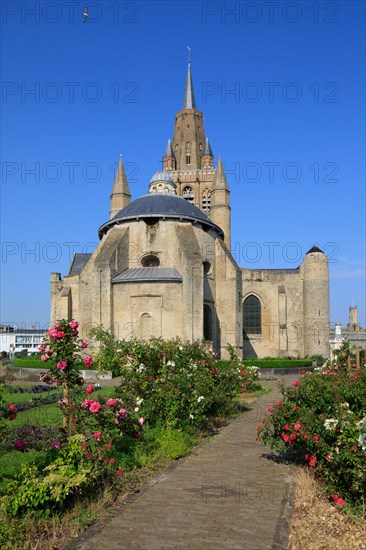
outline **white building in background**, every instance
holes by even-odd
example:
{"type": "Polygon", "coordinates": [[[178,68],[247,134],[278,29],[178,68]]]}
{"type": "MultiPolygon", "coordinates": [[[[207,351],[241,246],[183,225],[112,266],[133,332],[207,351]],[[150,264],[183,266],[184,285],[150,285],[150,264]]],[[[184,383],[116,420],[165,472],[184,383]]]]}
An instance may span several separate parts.
{"type": "Polygon", "coordinates": [[[329,341],[330,343],[330,355],[331,361],[335,360],[336,358],[334,354],[335,351],[341,348],[344,338],[342,335],[342,327],[340,323],[336,323],[335,325],[334,332],[331,336],[329,341]]]}
{"type": "Polygon", "coordinates": [[[12,355],[13,353],[22,351],[22,350],[26,349],[29,355],[38,351],[38,347],[43,340],[46,334],[45,330],[37,329],[23,329],[8,325],[0,326],[0,352],[5,352],[12,355]]]}

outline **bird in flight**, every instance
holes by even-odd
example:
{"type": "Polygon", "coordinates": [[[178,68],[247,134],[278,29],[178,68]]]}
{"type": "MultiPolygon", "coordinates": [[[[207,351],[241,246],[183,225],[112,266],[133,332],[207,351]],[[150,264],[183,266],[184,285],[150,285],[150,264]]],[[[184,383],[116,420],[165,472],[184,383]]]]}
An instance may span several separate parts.
{"type": "Polygon", "coordinates": [[[85,9],[83,14],[84,20],[83,18],[83,23],[87,22],[88,18],[88,7],[85,7],[85,9]]]}

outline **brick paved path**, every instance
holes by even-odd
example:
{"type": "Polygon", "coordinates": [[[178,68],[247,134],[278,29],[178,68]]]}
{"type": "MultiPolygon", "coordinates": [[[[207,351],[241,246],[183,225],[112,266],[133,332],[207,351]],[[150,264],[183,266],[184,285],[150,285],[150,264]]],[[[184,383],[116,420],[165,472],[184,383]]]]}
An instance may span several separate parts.
{"type": "MultiPolygon", "coordinates": [[[[248,411],[220,430],[220,433],[202,444],[190,456],[179,461],[175,467],[157,477],[147,485],[139,495],[132,497],[106,525],[97,524],[69,547],[81,550],[128,550],[132,549],[145,550],[175,549],[196,550],[250,550],[287,549],[287,516],[290,508],[289,503],[294,492],[294,478],[289,466],[277,463],[265,456],[270,453],[268,448],[255,441],[256,434],[255,426],[259,424],[268,404],[278,401],[279,394],[274,382],[269,382],[274,389],[271,393],[260,397],[248,411]]],[[[291,384],[293,377],[286,376],[284,381],[291,384]]]]}

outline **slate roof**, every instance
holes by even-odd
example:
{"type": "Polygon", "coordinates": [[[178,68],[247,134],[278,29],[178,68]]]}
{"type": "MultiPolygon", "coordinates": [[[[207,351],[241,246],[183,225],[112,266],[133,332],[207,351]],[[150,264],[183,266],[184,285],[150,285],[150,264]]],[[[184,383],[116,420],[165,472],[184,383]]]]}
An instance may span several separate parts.
{"type": "Polygon", "coordinates": [[[102,225],[99,230],[99,235],[100,239],[114,225],[127,222],[134,220],[142,220],[151,218],[166,219],[187,220],[195,223],[199,222],[206,228],[211,228],[215,230],[222,239],[224,234],[221,228],[216,225],[199,209],[195,205],[176,195],[171,193],[151,193],[141,197],[130,203],[118,213],[113,218],[102,225]]]}
{"type": "Polygon", "coordinates": [[[183,109],[195,109],[196,107],[194,92],[193,86],[193,82],[191,72],[190,62],[188,62],[188,66],[186,84],[185,92],[184,96],[183,109]]]}
{"type": "Polygon", "coordinates": [[[171,141],[169,138],[165,152],[164,157],[173,158],[174,158],[174,152],[172,146],[171,141]]]}
{"type": "Polygon", "coordinates": [[[206,136],[205,142],[205,146],[202,157],[203,156],[212,156],[213,158],[213,154],[209,141],[209,140],[206,136]]]}
{"type": "Polygon", "coordinates": [[[307,254],[315,252],[319,252],[324,254],[324,252],[319,248],[315,245],[305,254],[307,254]]]}
{"type": "Polygon", "coordinates": [[[75,253],[71,263],[68,275],[69,276],[80,274],[86,265],[88,261],[92,255],[91,253],[75,253]]]}
{"type": "Polygon", "coordinates": [[[132,268],[124,270],[112,279],[112,283],[148,282],[159,281],[182,282],[182,277],[178,271],[174,268],[154,267],[143,267],[139,268],[132,268]]]}
{"type": "Polygon", "coordinates": [[[171,175],[167,172],[162,170],[158,170],[160,171],[155,172],[150,181],[150,184],[154,182],[165,181],[169,182],[170,183],[176,188],[176,184],[174,180],[171,175]]]}

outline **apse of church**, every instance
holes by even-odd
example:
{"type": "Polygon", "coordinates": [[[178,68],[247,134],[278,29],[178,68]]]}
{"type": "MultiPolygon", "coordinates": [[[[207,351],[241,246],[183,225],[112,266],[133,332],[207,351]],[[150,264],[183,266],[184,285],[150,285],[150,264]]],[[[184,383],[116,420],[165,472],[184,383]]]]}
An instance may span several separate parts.
{"type": "Polygon", "coordinates": [[[316,247],[311,248],[298,269],[274,269],[252,270],[239,267],[230,253],[231,221],[230,191],[221,157],[216,160],[204,128],[204,117],[196,105],[190,62],[188,65],[182,110],[176,113],[172,139],[168,140],[163,156],[163,170],[156,172],[151,179],[147,194],[132,201],[131,193],[121,156],[110,198],[110,217],[99,229],[100,242],[93,254],[75,254],[67,275],[62,278],[60,273],[51,273],[51,323],[62,318],[77,319],[84,336],[91,327],[100,325],[110,330],[119,338],[180,337],[184,340],[206,340],[217,354],[226,357],[229,343],[244,357],[328,355],[329,313],[329,279],[327,257],[316,247]]]}

